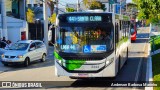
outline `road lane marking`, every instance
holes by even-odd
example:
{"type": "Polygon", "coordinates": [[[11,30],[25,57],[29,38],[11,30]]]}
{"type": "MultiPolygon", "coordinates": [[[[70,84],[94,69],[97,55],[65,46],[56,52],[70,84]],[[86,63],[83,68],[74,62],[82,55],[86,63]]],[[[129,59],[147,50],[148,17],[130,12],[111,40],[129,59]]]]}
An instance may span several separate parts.
{"type": "MultiPolygon", "coordinates": [[[[144,57],[140,58],[139,65],[138,63],[138,68],[136,74],[135,80],[137,83],[138,78],[141,65],[143,58],[144,57]]],[[[143,48],[143,51],[145,51],[145,48],[147,43],[145,41],[145,44],[143,48]]]]}
{"type": "MultiPolygon", "coordinates": [[[[143,56],[142,59],[141,57],[138,65],[138,68],[136,74],[135,80],[133,81],[137,82],[138,80],[139,75],[141,66],[142,64],[143,56]]],[[[143,48],[144,53],[143,57],[145,54],[145,49],[147,42],[147,41],[146,39],[145,44],[143,48]]],[[[136,90],[136,87],[133,87],[133,90],[136,90]]]]}

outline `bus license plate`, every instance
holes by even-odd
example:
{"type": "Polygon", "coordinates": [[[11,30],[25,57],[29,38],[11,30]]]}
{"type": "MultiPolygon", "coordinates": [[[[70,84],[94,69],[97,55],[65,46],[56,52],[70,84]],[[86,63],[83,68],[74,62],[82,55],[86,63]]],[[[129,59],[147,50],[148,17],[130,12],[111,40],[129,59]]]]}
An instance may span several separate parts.
{"type": "Polygon", "coordinates": [[[88,77],[90,75],[83,73],[79,73],[78,76],[81,77],[88,77]]]}

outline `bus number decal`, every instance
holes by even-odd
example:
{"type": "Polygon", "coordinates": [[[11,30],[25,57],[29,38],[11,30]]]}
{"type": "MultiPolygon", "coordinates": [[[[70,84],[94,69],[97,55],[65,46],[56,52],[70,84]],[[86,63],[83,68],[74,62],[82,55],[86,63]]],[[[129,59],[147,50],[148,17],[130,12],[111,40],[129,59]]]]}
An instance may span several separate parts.
{"type": "Polygon", "coordinates": [[[91,68],[99,68],[99,66],[97,65],[92,65],[91,68]]]}
{"type": "Polygon", "coordinates": [[[61,45],[61,49],[64,50],[71,50],[69,49],[74,50],[76,49],[75,45],[61,45]]]}

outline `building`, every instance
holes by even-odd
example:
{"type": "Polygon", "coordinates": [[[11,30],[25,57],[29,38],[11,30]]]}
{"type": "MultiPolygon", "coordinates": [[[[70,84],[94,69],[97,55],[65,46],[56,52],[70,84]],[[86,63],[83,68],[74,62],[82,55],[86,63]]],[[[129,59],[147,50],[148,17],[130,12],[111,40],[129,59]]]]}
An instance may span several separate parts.
{"type": "MultiPolygon", "coordinates": [[[[35,21],[36,19],[43,20],[43,2],[40,0],[26,0],[26,9],[30,8],[31,9],[34,11],[35,17],[35,21]]],[[[51,12],[49,8],[49,6],[47,11],[48,13],[48,17],[52,16],[51,15],[51,12]]]]}
{"type": "MultiPolygon", "coordinates": [[[[5,35],[3,35],[4,30],[2,30],[2,24],[3,20],[4,20],[5,20],[6,24],[5,23],[6,29],[6,33],[7,37],[6,37],[7,39],[12,41],[13,43],[19,40],[26,39],[28,39],[28,26],[26,21],[25,10],[25,0],[17,0],[19,1],[13,0],[14,1],[10,0],[4,0],[6,9],[5,8],[6,12],[6,15],[5,17],[2,17],[6,19],[3,19],[2,19],[1,15],[4,13],[5,13],[5,12],[2,12],[1,11],[0,19],[2,22],[0,22],[0,28],[1,34],[0,36],[1,38],[5,35]]],[[[2,7],[2,0],[1,0],[0,4],[1,4],[2,7]]],[[[4,23],[3,24],[4,26],[4,23]]]]}

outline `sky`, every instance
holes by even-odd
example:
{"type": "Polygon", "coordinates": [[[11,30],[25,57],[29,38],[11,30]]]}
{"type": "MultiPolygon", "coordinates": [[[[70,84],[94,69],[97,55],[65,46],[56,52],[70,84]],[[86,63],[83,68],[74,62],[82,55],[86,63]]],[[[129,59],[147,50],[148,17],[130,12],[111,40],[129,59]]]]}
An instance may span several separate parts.
{"type": "MultiPolygon", "coordinates": [[[[59,0],[59,3],[63,5],[59,5],[62,6],[64,5],[64,7],[66,3],[77,3],[77,0],[59,0]]],[[[127,4],[129,2],[132,2],[132,0],[127,0],[127,4]]],[[[78,0],[81,2],[83,0],[78,0]]]]}

